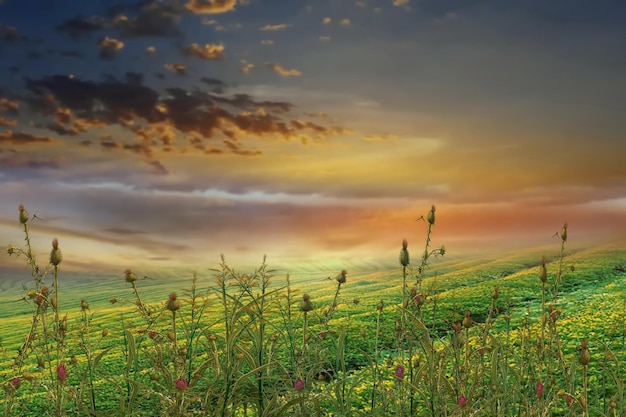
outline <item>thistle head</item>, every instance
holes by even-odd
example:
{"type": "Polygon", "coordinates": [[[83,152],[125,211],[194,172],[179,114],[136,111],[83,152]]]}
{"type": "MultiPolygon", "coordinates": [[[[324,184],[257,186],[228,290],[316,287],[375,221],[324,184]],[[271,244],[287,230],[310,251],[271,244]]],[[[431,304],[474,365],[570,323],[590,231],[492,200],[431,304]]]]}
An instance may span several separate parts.
{"type": "Polygon", "coordinates": [[[343,284],[346,282],[346,278],[347,272],[346,270],[343,270],[337,275],[336,280],[339,284],[343,284]]]}
{"type": "Polygon", "coordinates": [[[178,310],[182,307],[182,301],[178,299],[176,293],[170,293],[166,302],[165,308],[170,311],[174,312],[178,310]]]}
{"type": "Polygon", "coordinates": [[[126,269],[125,272],[125,281],[129,283],[132,283],[136,281],[137,280],[137,276],[129,269],[126,269]]]}
{"type": "Polygon", "coordinates": [[[313,305],[310,299],[310,295],[308,294],[303,294],[302,300],[299,305],[300,311],[305,312],[312,311],[313,309],[313,305]]]}
{"type": "Polygon", "coordinates": [[[305,382],[301,379],[297,379],[294,383],[294,389],[297,391],[302,391],[305,387],[305,382]]]}
{"type": "Polygon", "coordinates": [[[186,380],[182,378],[180,378],[175,381],[175,385],[178,390],[185,390],[188,388],[188,384],[186,380]]]}
{"type": "Polygon", "coordinates": [[[430,210],[427,215],[427,220],[430,225],[434,225],[435,221],[435,212],[436,210],[434,205],[432,205],[430,210]]]}
{"type": "Polygon", "coordinates": [[[29,218],[28,212],[25,209],[22,203],[19,206],[19,220],[21,224],[25,224],[28,222],[29,218]]]}
{"type": "Polygon", "coordinates": [[[57,266],[61,263],[62,259],[62,254],[59,248],[58,247],[58,239],[54,238],[52,242],[52,249],[50,255],[50,263],[55,266],[57,266]]]}

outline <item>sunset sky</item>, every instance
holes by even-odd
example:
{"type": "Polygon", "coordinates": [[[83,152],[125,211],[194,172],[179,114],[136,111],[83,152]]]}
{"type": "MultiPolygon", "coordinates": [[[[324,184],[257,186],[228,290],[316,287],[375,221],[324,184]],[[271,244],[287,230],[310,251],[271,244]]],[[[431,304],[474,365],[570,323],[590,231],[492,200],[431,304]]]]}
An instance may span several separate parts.
{"type": "MultiPolygon", "coordinates": [[[[171,0],[0,0],[0,246],[24,243],[17,216],[19,203],[42,219],[31,222],[36,249],[45,257],[53,237],[59,238],[66,269],[199,268],[216,267],[222,252],[233,265],[257,265],[265,253],[270,264],[286,270],[308,267],[317,270],[395,265],[403,237],[416,257],[423,249],[425,223],[416,220],[435,204],[438,209],[432,244],[446,246],[450,257],[557,242],[552,236],[567,220],[573,242],[598,242],[626,237],[626,1],[532,0],[171,0]]],[[[22,265],[2,252],[0,267],[22,265]]]]}

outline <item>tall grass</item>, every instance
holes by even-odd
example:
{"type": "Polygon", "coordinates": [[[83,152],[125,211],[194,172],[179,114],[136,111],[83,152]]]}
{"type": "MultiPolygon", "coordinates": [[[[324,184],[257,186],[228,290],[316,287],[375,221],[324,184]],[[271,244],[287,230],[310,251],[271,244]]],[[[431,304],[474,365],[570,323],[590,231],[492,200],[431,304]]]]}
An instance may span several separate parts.
{"type": "Polygon", "coordinates": [[[194,274],[190,287],[163,295],[161,302],[146,303],[141,282],[130,268],[119,276],[128,286],[128,299],[110,298],[111,303],[127,301],[118,318],[101,330],[93,327],[99,312],[91,310],[86,296],[79,306],[65,307],[59,285],[62,257],[58,241],[54,238],[48,262],[41,268],[30,243],[31,218],[21,205],[18,218],[26,239],[23,247],[8,245],[7,254],[23,258],[32,275],[33,288],[25,288],[23,297],[33,312],[22,343],[13,351],[5,349],[2,354],[11,356],[11,367],[0,370],[5,394],[0,403],[5,416],[47,415],[54,416],[332,416],[625,416],[623,364],[625,349],[591,339],[568,340],[563,337],[561,298],[567,277],[564,261],[566,255],[567,223],[556,236],[561,243],[555,263],[543,258],[536,265],[537,316],[532,305],[524,309],[510,297],[505,281],[490,289],[481,301],[467,306],[441,302],[441,284],[430,270],[431,261],[446,254],[445,246],[431,247],[435,226],[435,207],[418,219],[425,228],[425,242],[414,265],[410,261],[408,240],[403,240],[399,258],[400,291],[367,307],[370,326],[356,326],[347,306],[360,300],[345,300],[343,294],[351,279],[344,269],[327,282],[328,297],[300,294],[288,277],[276,277],[264,259],[256,270],[246,274],[235,270],[222,257],[210,283],[201,283],[194,274]],[[81,307],[77,318],[64,312],[81,307]]]}

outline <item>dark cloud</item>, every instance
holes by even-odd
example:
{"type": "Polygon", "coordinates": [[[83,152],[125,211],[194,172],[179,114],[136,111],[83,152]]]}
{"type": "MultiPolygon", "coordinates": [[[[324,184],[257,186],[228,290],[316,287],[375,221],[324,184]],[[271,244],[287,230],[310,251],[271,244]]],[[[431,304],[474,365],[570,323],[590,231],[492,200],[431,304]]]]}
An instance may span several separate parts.
{"type": "MultiPolygon", "coordinates": [[[[154,0],[140,2],[138,8],[135,10],[136,16],[130,16],[121,13],[112,18],[112,23],[114,27],[120,31],[122,37],[168,37],[172,36],[177,37],[182,35],[177,26],[181,15],[187,11],[175,1],[167,1],[163,2],[154,0]]],[[[109,14],[115,13],[116,9],[110,9],[109,14]]]]}
{"type": "Polygon", "coordinates": [[[84,17],[79,14],[57,26],[58,31],[76,39],[95,33],[105,28],[107,20],[105,18],[93,16],[91,17],[84,17]]]}
{"type": "MultiPolygon", "coordinates": [[[[105,74],[100,82],[86,81],[76,77],[60,76],[50,76],[35,80],[27,78],[26,85],[29,92],[25,99],[31,111],[49,118],[47,127],[59,135],[75,136],[92,128],[105,128],[110,125],[116,124],[134,133],[134,141],[127,138],[116,140],[106,137],[100,142],[100,146],[107,149],[123,150],[140,155],[150,164],[157,174],[167,174],[167,168],[155,163],[155,149],[167,152],[174,150],[184,151],[180,144],[174,148],[176,136],[180,134],[187,135],[193,148],[209,154],[222,151],[243,156],[261,155],[262,151],[254,148],[248,149],[236,140],[241,136],[297,138],[304,140],[303,133],[311,132],[316,140],[325,136],[344,134],[351,131],[337,127],[326,127],[312,122],[288,117],[294,105],[283,101],[255,100],[252,96],[245,94],[228,95],[202,91],[198,89],[191,91],[181,88],[166,88],[164,92],[160,92],[144,84],[143,75],[133,72],[127,72],[122,81],[110,74],[105,74]],[[223,148],[214,144],[209,147],[205,141],[213,138],[224,139],[223,148]]],[[[204,84],[224,87],[224,81],[205,77],[204,84]]],[[[15,108],[15,103],[5,100],[0,103],[6,109],[15,108]]]]}
{"type": "Polygon", "coordinates": [[[105,37],[100,42],[100,53],[99,55],[101,59],[109,60],[114,59],[119,51],[124,47],[124,43],[118,40],[113,38],[105,37]]]}
{"type": "MultiPolygon", "coordinates": [[[[43,169],[59,169],[63,166],[63,162],[62,158],[56,157],[49,157],[27,158],[14,153],[13,152],[10,156],[0,159],[0,164],[3,168],[10,169],[36,169],[34,170],[43,169]]],[[[2,143],[0,138],[0,144],[2,143]]]]}
{"type": "Polygon", "coordinates": [[[51,137],[45,137],[35,136],[27,133],[19,132],[14,132],[10,130],[5,130],[4,132],[0,132],[0,144],[24,145],[34,143],[50,143],[54,141],[51,137]]]}
{"type": "Polygon", "coordinates": [[[0,40],[8,42],[14,42],[18,40],[19,36],[18,32],[16,28],[12,26],[4,26],[0,25],[0,40]]]}

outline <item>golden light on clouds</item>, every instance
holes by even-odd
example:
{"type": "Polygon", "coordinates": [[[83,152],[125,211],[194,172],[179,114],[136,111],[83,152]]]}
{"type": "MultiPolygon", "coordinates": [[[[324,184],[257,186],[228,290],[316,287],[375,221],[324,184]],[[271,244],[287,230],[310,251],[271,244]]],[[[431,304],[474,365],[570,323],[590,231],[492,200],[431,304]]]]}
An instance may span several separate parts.
{"type": "Polygon", "coordinates": [[[285,77],[301,76],[302,74],[299,70],[293,69],[286,69],[282,66],[280,64],[268,62],[266,66],[282,76],[285,77]]]}

